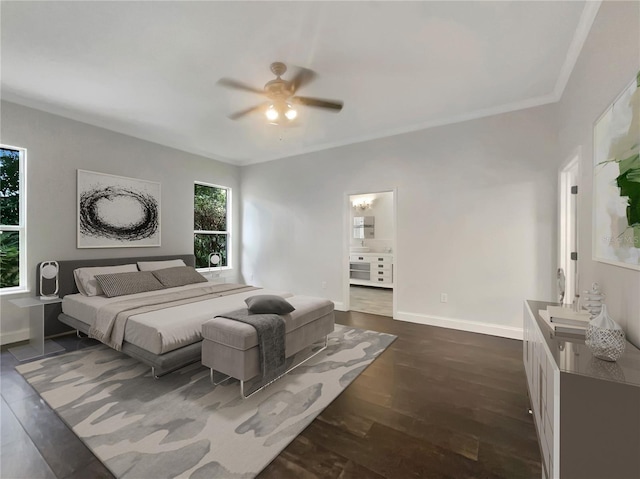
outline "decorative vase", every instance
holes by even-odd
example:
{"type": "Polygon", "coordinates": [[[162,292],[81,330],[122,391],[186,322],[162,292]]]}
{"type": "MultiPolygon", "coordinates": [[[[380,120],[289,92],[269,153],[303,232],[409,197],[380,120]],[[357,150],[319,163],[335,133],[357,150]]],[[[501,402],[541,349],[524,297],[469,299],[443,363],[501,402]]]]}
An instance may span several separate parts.
{"type": "Polygon", "coordinates": [[[590,321],[589,325],[586,331],[586,339],[585,343],[590,349],[595,357],[607,361],[616,361],[624,352],[626,343],[624,330],[608,315],[606,304],[603,304],[599,315],[590,321]]]}
{"type": "Polygon", "coordinates": [[[600,291],[599,283],[593,282],[591,290],[587,291],[583,291],[583,302],[582,306],[589,311],[591,320],[599,315],[602,309],[602,302],[606,295],[600,291]]]}

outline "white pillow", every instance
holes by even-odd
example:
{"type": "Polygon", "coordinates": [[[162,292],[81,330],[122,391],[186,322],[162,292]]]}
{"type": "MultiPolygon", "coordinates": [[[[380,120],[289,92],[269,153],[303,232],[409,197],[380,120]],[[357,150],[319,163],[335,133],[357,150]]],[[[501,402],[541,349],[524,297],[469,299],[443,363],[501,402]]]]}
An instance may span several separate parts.
{"type": "Polygon", "coordinates": [[[141,271],[153,271],[172,267],[187,266],[182,259],[174,259],[176,260],[154,261],[141,261],[137,263],[138,269],[141,271]]]}
{"type": "Polygon", "coordinates": [[[95,278],[96,275],[138,271],[136,264],[125,264],[127,265],[79,268],[74,270],[74,276],[79,292],[86,296],[93,296],[101,295],[105,294],[95,278]]]}

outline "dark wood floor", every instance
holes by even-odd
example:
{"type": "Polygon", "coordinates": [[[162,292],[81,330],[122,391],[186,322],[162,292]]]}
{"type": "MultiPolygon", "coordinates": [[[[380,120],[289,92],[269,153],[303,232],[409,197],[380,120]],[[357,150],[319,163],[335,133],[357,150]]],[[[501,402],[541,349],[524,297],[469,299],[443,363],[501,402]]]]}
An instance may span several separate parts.
{"type": "MultiPolygon", "coordinates": [[[[339,323],[398,335],[398,339],[370,366],[259,475],[260,479],[313,478],[365,479],[372,478],[537,478],[541,477],[540,458],[532,417],[527,414],[528,402],[520,341],[408,323],[370,314],[351,312],[336,314],[339,323]]],[[[2,397],[0,477],[5,478],[111,478],[110,473],[42,400],[14,369],[17,361],[4,349],[1,355],[0,393],[2,397]]],[[[90,346],[96,342],[70,336],[57,340],[69,350],[90,346]]]]}

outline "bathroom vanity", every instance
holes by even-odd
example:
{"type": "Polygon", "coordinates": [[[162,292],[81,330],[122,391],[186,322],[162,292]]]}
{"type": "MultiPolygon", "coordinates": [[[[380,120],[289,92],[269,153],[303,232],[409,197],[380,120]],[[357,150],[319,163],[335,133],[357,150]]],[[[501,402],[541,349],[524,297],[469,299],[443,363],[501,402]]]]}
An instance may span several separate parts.
{"type": "Polygon", "coordinates": [[[388,288],[393,288],[393,255],[388,253],[355,253],[351,252],[349,257],[350,271],[350,284],[388,288]]]}

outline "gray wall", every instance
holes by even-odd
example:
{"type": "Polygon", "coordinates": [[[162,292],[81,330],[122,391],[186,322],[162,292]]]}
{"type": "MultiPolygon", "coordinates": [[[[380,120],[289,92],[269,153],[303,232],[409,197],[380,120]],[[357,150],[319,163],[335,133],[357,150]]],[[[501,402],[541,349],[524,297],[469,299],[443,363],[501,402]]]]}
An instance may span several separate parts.
{"type": "Polygon", "coordinates": [[[576,148],[581,147],[581,192],[579,196],[579,269],[581,290],[589,289],[592,282],[597,281],[607,295],[606,303],[611,316],[623,326],[631,342],[640,347],[640,272],[629,269],[593,261],[592,254],[593,127],[596,120],[624,88],[633,80],[640,69],[640,2],[603,2],[562,98],[558,105],[560,161],[566,160],[576,148]]]}
{"type": "Polygon", "coordinates": [[[556,259],[556,192],[557,160],[554,107],[547,106],[356,144],[242,168],[243,226],[242,274],[254,283],[343,301],[345,262],[349,233],[346,194],[397,189],[397,244],[394,252],[398,318],[419,322],[445,325],[515,337],[521,334],[523,298],[552,299],[556,259]],[[440,292],[448,293],[449,303],[440,303],[440,292]]]}
{"type": "MultiPolygon", "coordinates": [[[[238,266],[240,189],[238,167],[187,153],[7,102],[2,102],[0,139],[2,143],[27,148],[27,214],[28,224],[27,241],[29,281],[31,294],[35,293],[35,264],[44,260],[62,260],[88,258],[127,257],[142,255],[154,256],[193,252],[193,182],[197,180],[227,186],[233,188],[234,220],[233,264],[238,266]],[[141,248],[76,249],[76,172],[80,169],[161,182],[161,247],[141,248]]],[[[20,296],[1,296],[1,312],[0,331],[3,343],[17,341],[28,337],[28,311],[14,306],[7,301],[20,296]]]]}

